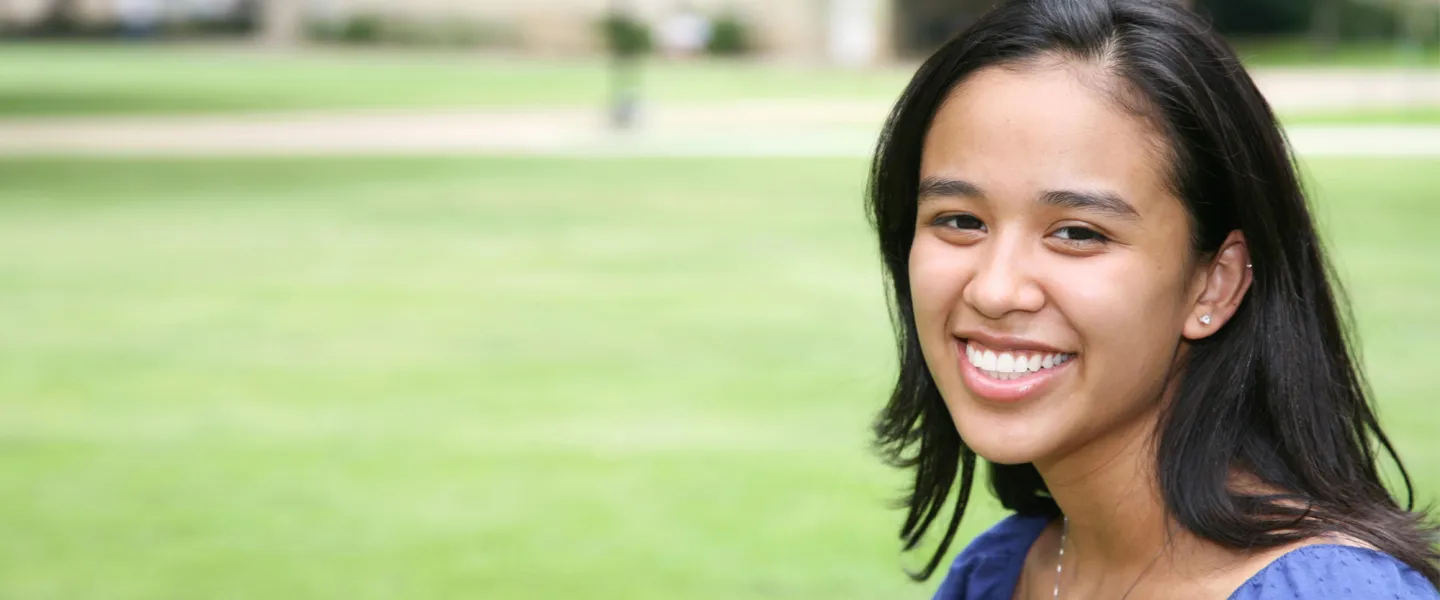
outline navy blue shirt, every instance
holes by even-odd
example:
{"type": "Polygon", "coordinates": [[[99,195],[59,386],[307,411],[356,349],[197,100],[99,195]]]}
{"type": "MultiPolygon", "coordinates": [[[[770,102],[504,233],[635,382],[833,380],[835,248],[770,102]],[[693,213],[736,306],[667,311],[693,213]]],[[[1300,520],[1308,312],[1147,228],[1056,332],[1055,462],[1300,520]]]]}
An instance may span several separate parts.
{"type": "MultiPolygon", "coordinates": [[[[1418,572],[1389,555],[1369,549],[1333,544],[1320,544],[1295,549],[1276,559],[1242,585],[1230,596],[1230,600],[1440,600],[1440,593],[1418,572]]],[[[935,600],[1009,600],[1013,597],[1028,550],[1050,521],[1047,517],[1011,515],[974,540],[957,557],[936,593],[935,600]]]]}

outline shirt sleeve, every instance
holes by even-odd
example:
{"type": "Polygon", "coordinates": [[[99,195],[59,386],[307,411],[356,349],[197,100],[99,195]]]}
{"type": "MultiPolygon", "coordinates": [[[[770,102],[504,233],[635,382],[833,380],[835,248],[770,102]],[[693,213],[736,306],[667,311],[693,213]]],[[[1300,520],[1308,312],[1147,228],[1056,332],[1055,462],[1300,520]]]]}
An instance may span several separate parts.
{"type": "Polygon", "coordinates": [[[1231,595],[1231,600],[1440,600],[1440,592],[1417,571],[1389,555],[1369,549],[1338,545],[1318,545],[1299,548],[1282,556],[1263,569],[1231,595]]]}

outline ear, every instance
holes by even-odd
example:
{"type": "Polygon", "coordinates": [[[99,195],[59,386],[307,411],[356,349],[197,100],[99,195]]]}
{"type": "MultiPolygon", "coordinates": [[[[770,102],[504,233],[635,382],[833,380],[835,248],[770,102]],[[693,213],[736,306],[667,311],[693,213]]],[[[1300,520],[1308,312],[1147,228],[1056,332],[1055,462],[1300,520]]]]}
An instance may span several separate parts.
{"type": "Polygon", "coordinates": [[[1188,339],[1194,340],[1208,337],[1220,329],[1237,311],[1253,280],[1249,250],[1243,234],[1239,230],[1231,232],[1213,257],[1197,266],[1193,285],[1197,291],[1190,314],[1182,328],[1182,334],[1188,339]]]}

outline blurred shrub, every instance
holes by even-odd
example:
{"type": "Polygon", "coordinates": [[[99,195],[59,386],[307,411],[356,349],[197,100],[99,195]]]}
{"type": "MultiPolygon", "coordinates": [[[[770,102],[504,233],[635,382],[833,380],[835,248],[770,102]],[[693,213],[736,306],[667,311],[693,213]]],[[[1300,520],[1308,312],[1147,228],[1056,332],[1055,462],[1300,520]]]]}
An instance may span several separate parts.
{"type": "Polygon", "coordinates": [[[1338,38],[1347,40],[1380,38],[1391,39],[1399,33],[1397,25],[1397,12],[1393,7],[1379,4],[1354,2],[1341,2],[1338,7],[1338,38]]]}
{"type": "Polygon", "coordinates": [[[456,19],[432,20],[402,19],[372,14],[359,14],[346,19],[313,24],[310,28],[310,37],[317,41],[343,44],[424,47],[458,47],[462,48],[495,47],[510,47],[518,44],[519,39],[514,29],[503,24],[456,19]]]}
{"type": "Polygon", "coordinates": [[[650,27],[645,23],[627,15],[611,13],[600,22],[601,34],[608,50],[613,54],[624,56],[635,56],[647,54],[653,50],[653,41],[650,27]]]}
{"type": "MultiPolygon", "coordinates": [[[[369,44],[382,42],[385,37],[385,31],[387,27],[386,20],[378,15],[371,15],[361,14],[350,18],[343,23],[340,28],[338,41],[355,44],[369,44]]],[[[393,23],[390,27],[394,27],[393,23]]]]}
{"type": "Polygon", "coordinates": [[[81,3],[77,0],[53,0],[45,5],[44,11],[38,20],[22,26],[7,26],[6,34],[21,37],[54,38],[80,38],[111,37],[119,34],[119,27],[112,23],[98,22],[84,18],[81,3]]]}
{"type": "Polygon", "coordinates": [[[734,14],[726,14],[716,19],[712,25],[711,36],[706,49],[713,54],[723,56],[735,56],[748,53],[753,50],[752,37],[749,24],[734,14]]]}
{"type": "Polygon", "coordinates": [[[78,33],[85,29],[86,24],[79,11],[79,4],[73,0],[53,0],[46,8],[44,14],[33,26],[32,31],[37,34],[57,37],[70,35],[78,33]]]}
{"type": "Polygon", "coordinates": [[[177,19],[164,21],[159,26],[161,34],[167,38],[189,38],[236,37],[252,35],[258,30],[255,11],[251,10],[236,10],[220,14],[195,18],[177,19]]]}
{"type": "MultiPolygon", "coordinates": [[[[1403,12],[1407,6],[1423,0],[1197,0],[1194,5],[1198,11],[1210,18],[1219,30],[1227,35],[1247,37],[1309,33],[1332,35],[1337,39],[1349,40],[1366,39],[1392,39],[1402,36],[1407,17],[1403,12]]],[[[1435,15],[1433,7],[1429,15],[1435,15]]]]}
{"type": "Polygon", "coordinates": [[[1220,31],[1228,35],[1254,36],[1301,33],[1306,30],[1317,2],[1327,0],[1197,0],[1194,4],[1196,10],[1211,20],[1220,31]]]}
{"type": "Polygon", "coordinates": [[[458,47],[489,47],[494,48],[519,46],[520,38],[515,28],[496,23],[460,21],[449,21],[439,24],[435,32],[435,38],[440,44],[458,47]]]}
{"type": "Polygon", "coordinates": [[[1344,2],[1340,8],[1339,34],[1342,39],[1352,40],[1363,39],[1398,39],[1413,35],[1419,38],[1413,41],[1432,43],[1440,40],[1440,4],[1418,4],[1411,6],[1397,2],[1377,2],[1373,0],[1344,2]],[[1406,12],[1415,10],[1415,6],[1419,7],[1419,12],[1406,12]]]}

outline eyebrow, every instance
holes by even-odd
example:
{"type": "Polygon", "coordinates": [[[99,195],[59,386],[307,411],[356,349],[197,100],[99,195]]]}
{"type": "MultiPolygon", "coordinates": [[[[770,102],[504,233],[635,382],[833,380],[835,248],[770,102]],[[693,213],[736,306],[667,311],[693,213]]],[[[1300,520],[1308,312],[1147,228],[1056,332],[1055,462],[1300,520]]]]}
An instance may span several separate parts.
{"type": "Polygon", "coordinates": [[[932,198],[951,197],[967,197],[982,198],[986,195],[977,185],[963,180],[951,179],[939,177],[926,177],[921,181],[918,194],[920,201],[932,198]]]}
{"type": "Polygon", "coordinates": [[[1104,214],[1117,218],[1134,221],[1140,219],[1139,213],[1117,193],[1105,190],[1099,191],[1083,191],[1062,190],[1045,192],[1040,199],[1042,203],[1052,206],[1088,211],[1104,214]]]}
{"type": "MultiPolygon", "coordinates": [[[[1041,203],[1050,206],[1095,212],[1122,219],[1134,221],[1140,218],[1138,211],[1119,194],[1108,190],[1081,191],[1077,190],[1056,190],[1043,192],[1038,199],[1041,203]]],[[[938,177],[925,177],[920,183],[918,194],[918,201],[923,204],[927,200],[938,198],[958,198],[965,197],[981,199],[985,198],[985,193],[978,185],[963,180],[938,177]]]]}

